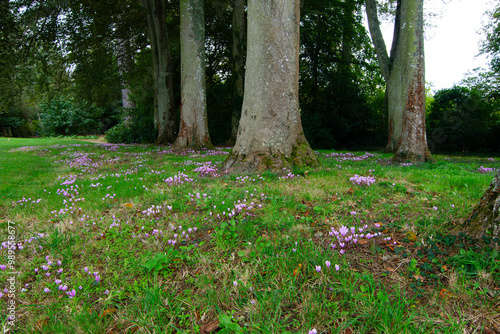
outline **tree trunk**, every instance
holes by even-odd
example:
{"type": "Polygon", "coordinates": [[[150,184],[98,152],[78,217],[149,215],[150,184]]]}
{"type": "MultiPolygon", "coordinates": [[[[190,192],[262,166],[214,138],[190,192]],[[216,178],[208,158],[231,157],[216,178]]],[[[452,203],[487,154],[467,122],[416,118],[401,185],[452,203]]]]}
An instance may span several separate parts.
{"type": "Polygon", "coordinates": [[[267,169],[280,170],[285,167],[300,166],[316,166],[319,162],[304,136],[300,117],[298,95],[299,63],[299,40],[300,0],[248,0],[248,26],[247,55],[243,104],[237,139],[233,150],[224,163],[225,170],[249,172],[267,169]]]}
{"type": "Polygon", "coordinates": [[[498,172],[492,181],[489,187],[483,195],[479,203],[473,210],[470,216],[463,223],[462,228],[466,234],[476,238],[481,238],[487,234],[493,238],[500,238],[500,172],[498,172]]]}
{"type": "Polygon", "coordinates": [[[135,107],[135,103],[130,99],[130,90],[129,85],[127,81],[127,75],[131,70],[133,61],[131,53],[130,44],[130,40],[125,38],[117,40],[117,47],[118,55],[117,60],[119,72],[121,78],[122,84],[122,90],[121,88],[122,96],[122,104],[123,108],[127,109],[135,107]]]}
{"type": "Polygon", "coordinates": [[[232,65],[234,85],[233,86],[233,99],[234,107],[232,113],[230,144],[234,145],[236,141],[239,123],[241,115],[241,110],[243,98],[244,86],[244,68],[245,50],[246,24],[246,19],[245,8],[246,0],[235,0],[233,5],[232,22],[232,57],[233,67],[232,65]]]}
{"type": "Polygon", "coordinates": [[[370,31],[377,55],[382,73],[386,82],[386,94],[389,122],[387,151],[395,153],[393,161],[408,161],[419,162],[432,160],[427,143],[425,127],[425,65],[423,27],[423,0],[398,0],[397,5],[392,49],[389,56],[380,30],[380,26],[377,15],[376,0],[366,0],[366,8],[370,31]]]}
{"type": "Polygon", "coordinates": [[[180,127],[179,134],[174,145],[175,149],[190,148],[199,149],[208,147],[212,147],[208,130],[205,73],[205,38],[204,15],[204,7],[203,0],[180,0],[181,32],[181,104],[180,127]]]}
{"type": "Polygon", "coordinates": [[[158,129],[157,143],[164,143],[173,142],[174,136],[173,105],[173,76],[169,44],[168,40],[166,23],[165,0],[139,0],[147,12],[148,32],[152,51],[155,98],[155,124],[158,129]]]}

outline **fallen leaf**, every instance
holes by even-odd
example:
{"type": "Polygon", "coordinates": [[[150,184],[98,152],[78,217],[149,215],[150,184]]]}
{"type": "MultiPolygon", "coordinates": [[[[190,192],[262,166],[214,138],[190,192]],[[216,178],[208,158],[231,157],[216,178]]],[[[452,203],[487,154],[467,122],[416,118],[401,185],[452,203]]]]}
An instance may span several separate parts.
{"type": "Polygon", "coordinates": [[[413,242],[417,240],[417,237],[415,233],[411,231],[410,231],[406,233],[407,238],[411,241],[413,242]]]}
{"type": "Polygon", "coordinates": [[[215,320],[211,322],[203,325],[202,325],[200,329],[200,334],[205,334],[213,332],[215,330],[219,329],[219,320],[215,320]]]}
{"type": "Polygon", "coordinates": [[[357,243],[361,245],[367,244],[368,242],[368,240],[366,239],[359,239],[357,243]]]}
{"type": "Polygon", "coordinates": [[[103,311],[100,317],[102,318],[110,315],[116,313],[116,309],[114,308],[110,309],[107,309],[103,311]]]}
{"type": "Polygon", "coordinates": [[[130,208],[134,207],[133,206],[133,204],[131,203],[127,203],[123,205],[130,208]]]}
{"type": "Polygon", "coordinates": [[[49,324],[48,323],[49,318],[45,318],[36,322],[35,327],[36,330],[43,331],[44,327],[49,324]]]}

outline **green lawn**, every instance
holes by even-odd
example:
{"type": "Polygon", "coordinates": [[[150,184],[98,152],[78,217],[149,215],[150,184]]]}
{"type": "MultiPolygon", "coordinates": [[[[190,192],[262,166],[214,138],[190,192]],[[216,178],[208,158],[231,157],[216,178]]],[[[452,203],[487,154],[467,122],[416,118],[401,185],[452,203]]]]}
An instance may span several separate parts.
{"type": "Polygon", "coordinates": [[[374,152],[317,152],[322,164],[321,168],[246,175],[226,175],[212,168],[225,159],[229,149],[175,155],[166,147],[135,145],[98,145],[77,140],[0,138],[0,225],[3,242],[15,235],[15,255],[9,254],[6,242],[0,252],[0,281],[4,283],[0,304],[2,325],[7,329],[13,322],[7,318],[15,314],[15,333],[205,333],[294,333],[373,333],[493,333],[500,330],[500,257],[492,246],[497,240],[473,240],[458,232],[461,223],[477,202],[495,174],[487,169],[500,168],[500,156],[466,157],[436,155],[434,164],[410,165],[389,163],[390,155],[374,152]],[[361,182],[375,182],[360,186],[349,180],[357,174],[361,182]],[[15,301],[15,313],[7,308],[15,301]]]}

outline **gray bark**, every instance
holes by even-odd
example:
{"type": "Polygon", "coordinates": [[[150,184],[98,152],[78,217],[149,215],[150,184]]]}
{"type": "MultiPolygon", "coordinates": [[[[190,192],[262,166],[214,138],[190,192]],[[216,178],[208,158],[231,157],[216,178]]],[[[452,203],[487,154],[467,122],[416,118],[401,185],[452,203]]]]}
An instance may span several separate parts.
{"type": "Polygon", "coordinates": [[[152,51],[155,98],[155,124],[158,129],[157,143],[165,143],[173,141],[174,127],[173,114],[173,77],[171,60],[166,23],[165,0],[140,0],[142,6],[146,9],[148,25],[148,33],[152,51]]]}
{"type": "Polygon", "coordinates": [[[188,147],[198,149],[212,146],[209,135],[208,129],[207,112],[205,70],[205,39],[204,16],[204,7],[203,0],[180,0],[181,32],[181,104],[180,127],[179,134],[174,145],[175,149],[180,149],[188,147]]]}
{"type": "Polygon", "coordinates": [[[132,67],[133,60],[131,55],[130,42],[128,39],[119,39],[117,45],[118,56],[117,58],[118,68],[122,83],[122,87],[121,91],[122,95],[122,104],[123,108],[127,109],[135,107],[135,103],[130,99],[130,89],[128,83],[126,79],[127,73],[129,73],[132,67]]]}
{"type": "Polygon", "coordinates": [[[300,0],[248,0],[248,31],[246,67],[244,89],[244,97],[236,144],[224,164],[225,170],[251,172],[270,168],[277,170],[294,165],[303,166],[315,166],[319,162],[306,140],[303,131],[300,117],[298,97],[299,62],[299,36],[300,0]]]}
{"type": "Polygon", "coordinates": [[[366,0],[366,8],[370,31],[377,55],[381,70],[386,82],[386,94],[389,122],[387,151],[395,152],[394,161],[428,161],[432,159],[428,148],[425,129],[425,65],[423,27],[423,0],[398,0],[395,23],[393,42],[390,55],[387,54],[386,46],[381,32],[376,9],[376,0],[366,0]]]}
{"type": "Polygon", "coordinates": [[[233,78],[234,82],[233,87],[233,100],[234,106],[232,115],[230,143],[234,144],[237,137],[238,127],[241,115],[241,111],[244,89],[244,67],[245,49],[244,51],[246,32],[246,17],[245,10],[246,0],[235,0],[233,5],[232,22],[232,46],[233,78]]]}
{"type": "Polygon", "coordinates": [[[487,234],[494,238],[500,237],[500,172],[498,172],[492,181],[489,187],[483,195],[479,203],[473,210],[471,214],[464,222],[462,228],[466,233],[476,238],[481,238],[487,234]]]}

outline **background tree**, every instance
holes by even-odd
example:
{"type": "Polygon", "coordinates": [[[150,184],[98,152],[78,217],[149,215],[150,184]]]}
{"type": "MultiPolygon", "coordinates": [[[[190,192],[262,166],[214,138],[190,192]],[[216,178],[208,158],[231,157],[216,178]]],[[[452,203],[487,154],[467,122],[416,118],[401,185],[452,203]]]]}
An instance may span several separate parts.
{"type": "Polygon", "coordinates": [[[234,105],[231,116],[231,133],[229,141],[233,145],[235,142],[237,137],[238,127],[241,115],[241,107],[243,99],[244,87],[244,72],[246,49],[246,15],[245,8],[247,1],[245,0],[234,0],[232,8],[232,25],[231,23],[232,39],[231,57],[232,63],[232,74],[231,79],[233,87],[233,103],[234,105]]]}
{"type": "Polygon", "coordinates": [[[398,0],[396,9],[393,41],[390,56],[387,52],[386,46],[380,28],[377,11],[377,0],[366,0],[366,9],[370,32],[374,44],[382,74],[386,82],[386,96],[388,108],[388,119],[389,125],[387,150],[395,153],[393,159],[397,161],[427,161],[432,159],[427,144],[425,122],[425,67],[423,24],[423,0],[398,0]]]}
{"type": "Polygon", "coordinates": [[[180,0],[181,30],[181,95],[180,128],[179,133],[174,145],[177,149],[189,147],[198,149],[212,146],[208,131],[205,72],[205,38],[204,15],[204,5],[202,0],[180,0]]]}
{"type": "Polygon", "coordinates": [[[19,46],[18,41],[19,32],[15,17],[9,0],[2,0],[0,3],[0,126],[4,135],[12,135],[12,128],[16,128],[20,125],[16,114],[13,108],[20,95],[20,90],[16,82],[16,68],[19,59],[19,55],[17,51],[19,46]]]}
{"type": "Polygon", "coordinates": [[[369,36],[363,24],[364,11],[363,7],[364,1],[354,1],[342,2],[330,0],[307,0],[302,8],[301,33],[300,85],[299,90],[303,125],[305,134],[312,148],[351,148],[371,146],[378,147],[385,143],[387,133],[384,129],[383,109],[377,105],[383,105],[383,81],[369,36]]]}
{"type": "Polygon", "coordinates": [[[236,144],[224,164],[226,169],[252,171],[270,168],[277,169],[294,166],[313,166],[319,164],[303,133],[299,110],[298,92],[299,70],[299,45],[300,0],[278,0],[267,1],[257,0],[249,0],[248,5],[248,39],[244,95],[242,111],[236,144]]]}
{"type": "Polygon", "coordinates": [[[451,152],[462,151],[473,151],[491,149],[495,146],[491,141],[495,123],[495,106],[491,103],[476,89],[462,86],[454,86],[454,87],[437,91],[430,105],[427,118],[428,132],[432,141],[432,149],[451,152]]]}
{"type": "Polygon", "coordinates": [[[148,26],[148,32],[152,55],[155,98],[155,104],[154,108],[155,118],[155,122],[158,129],[158,134],[157,143],[162,143],[173,142],[174,138],[173,103],[173,67],[170,49],[167,29],[166,8],[166,0],[139,0],[146,11],[148,26]]]}

